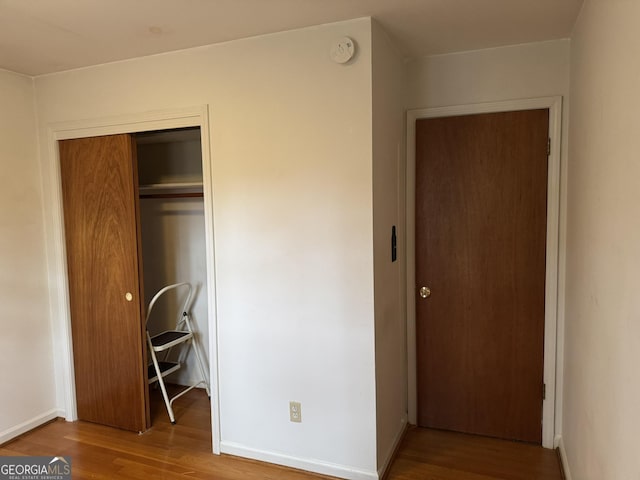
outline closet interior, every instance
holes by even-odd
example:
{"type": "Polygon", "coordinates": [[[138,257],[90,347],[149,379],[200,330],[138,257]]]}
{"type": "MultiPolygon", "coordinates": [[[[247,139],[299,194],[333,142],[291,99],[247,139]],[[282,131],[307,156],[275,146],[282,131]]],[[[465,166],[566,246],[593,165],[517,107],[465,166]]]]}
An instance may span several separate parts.
{"type": "MultiPolygon", "coordinates": [[[[180,344],[161,354],[167,354],[164,360],[175,371],[164,378],[165,383],[186,387],[196,385],[204,388],[202,381],[208,382],[209,349],[208,331],[207,279],[201,143],[199,127],[135,134],[137,156],[140,228],[142,259],[142,274],[144,281],[144,301],[147,311],[153,296],[166,286],[188,281],[192,288],[192,297],[189,307],[189,319],[194,332],[193,344],[180,344]]],[[[147,323],[147,329],[151,337],[175,328],[183,313],[183,305],[189,290],[177,288],[168,291],[157,299],[147,323]]],[[[156,372],[149,361],[148,378],[153,379],[156,372]]],[[[159,389],[156,381],[150,385],[152,396],[159,389]]]]}

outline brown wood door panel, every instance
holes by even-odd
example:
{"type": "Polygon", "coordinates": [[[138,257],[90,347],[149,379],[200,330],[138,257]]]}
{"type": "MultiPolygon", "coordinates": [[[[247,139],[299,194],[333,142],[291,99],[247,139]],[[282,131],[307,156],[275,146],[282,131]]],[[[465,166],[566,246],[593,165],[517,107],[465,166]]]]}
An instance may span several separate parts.
{"type": "Polygon", "coordinates": [[[546,233],[548,109],[417,120],[416,128],[416,287],[429,286],[433,293],[428,299],[416,299],[416,317],[418,393],[418,424],[422,426],[541,443],[546,233]]]}
{"type": "Polygon", "coordinates": [[[145,354],[141,302],[143,298],[139,276],[139,251],[135,145],[128,134],[59,141],[70,303],[77,405],[79,419],[135,431],[145,431],[148,425],[148,391],[146,383],[145,354]],[[133,301],[127,301],[125,296],[128,291],[133,295],[133,301]]]}

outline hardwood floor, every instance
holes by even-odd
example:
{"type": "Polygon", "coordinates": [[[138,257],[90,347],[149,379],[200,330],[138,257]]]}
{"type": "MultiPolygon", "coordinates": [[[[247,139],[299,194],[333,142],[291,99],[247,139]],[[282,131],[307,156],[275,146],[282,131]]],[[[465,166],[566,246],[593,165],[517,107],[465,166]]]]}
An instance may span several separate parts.
{"type": "Polygon", "coordinates": [[[563,480],[561,469],[556,452],[539,446],[471,435],[413,427],[408,430],[386,479],[391,480],[553,480],[563,480]]]}
{"type": "MultiPolygon", "coordinates": [[[[211,454],[211,437],[208,398],[203,390],[196,389],[174,403],[177,425],[171,425],[158,392],[152,392],[151,399],[152,428],[141,435],[104,426],[83,422],[69,423],[59,419],[0,446],[0,456],[19,455],[57,455],[72,456],[73,479],[179,479],[256,480],[260,479],[281,480],[325,479],[329,477],[226,455],[216,456],[211,454]]],[[[386,480],[562,480],[555,452],[529,445],[466,435],[415,428],[410,428],[407,433],[396,458],[387,476],[386,480]]]]}
{"type": "Polygon", "coordinates": [[[177,422],[175,426],[171,425],[159,392],[152,391],[150,397],[152,428],[143,434],[139,434],[82,421],[71,423],[58,419],[0,447],[0,456],[17,455],[53,455],[70,456],[72,460],[72,475],[74,480],[95,479],[181,479],[185,478],[227,480],[254,479],[295,480],[324,478],[309,473],[226,455],[217,456],[211,454],[211,429],[208,397],[203,389],[195,389],[179,399],[173,405],[177,422]]]}

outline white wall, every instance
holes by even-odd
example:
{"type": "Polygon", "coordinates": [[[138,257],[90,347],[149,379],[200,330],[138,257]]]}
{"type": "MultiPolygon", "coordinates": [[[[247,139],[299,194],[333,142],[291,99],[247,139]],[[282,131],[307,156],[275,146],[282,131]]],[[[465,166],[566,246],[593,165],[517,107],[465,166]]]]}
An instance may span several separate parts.
{"type": "MultiPolygon", "coordinates": [[[[209,104],[213,175],[222,449],[226,451],[353,477],[375,475],[376,455],[373,286],[371,98],[371,20],[360,19],[45,76],[35,79],[41,143],[48,146],[47,128],[51,123],[209,104]],[[347,34],[355,39],[360,51],[352,62],[340,66],[329,59],[331,41],[347,34]],[[302,424],[289,423],[288,401],[302,402],[302,424]]],[[[42,148],[43,173],[48,187],[46,199],[53,198],[51,181],[55,168],[46,148],[42,148]]],[[[54,205],[45,202],[48,228],[55,228],[54,205]]],[[[52,299],[56,301],[59,284],[52,284],[52,299]]],[[[57,332],[64,319],[55,318],[57,332]]],[[[52,259],[61,252],[48,251],[52,259]]]]}
{"type": "Polygon", "coordinates": [[[2,308],[0,316],[0,351],[3,357],[3,366],[0,370],[0,444],[42,420],[57,416],[50,323],[42,210],[42,203],[32,79],[0,70],[0,168],[3,172],[0,176],[0,304],[2,308]]]}
{"type": "Polygon", "coordinates": [[[427,57],[408,62],[408,108],[425,108],[468,104],[569,94],[569,58],[570,44],[568,40],[557,40],[427,57]]]}
{"type": "Polygon", "coordinates": [[[377,443],[378,470],[381,474],[387,466],[406,423],[407,405],[405,291],[405,223],[404,118],[405,68],[404,61],[380,26],[374,21],[372,25],[373,145],[373,213],[375,316],[377,443]],[[397,230],[397,261],[391,262],[391,229],[394,224],[397,230]]]}
{"type": "MultiPolygon", "coordinates": [[[[427,108],[554,96],[561,95],[563,99],[560,194],[559,256],[557,342],[555,431],[561,433],[562,417],[564,309],[564,273],[566,228],[566,184],[567,180],[566,161],[568,149],[567,135],[569,120],[569,86],[570,40],[557,40],[427,57],[408,62],[408,109],[427,108]]],[[[408,318],[415,318],[415,305],[410,300],[408,318]]],[[[414,234],[409,224],[408,235],[414,234]]]]}
{"type": "Polygon", "coordinates": [[[565,390],[563,437],[573,480],[637,480],[640,474],[640,457],[638,453],[638,427],[640,423],[640,377],[638,373],[640,362],[640,225],[639,205],[640,153],[640,94],[638,89],[640,74],[640,33],[638,29],[640,2],[619,0],[603,1],[586,0],[572,36],[571,81],[572,108],[570,136],[568,207],[565,390]]]}

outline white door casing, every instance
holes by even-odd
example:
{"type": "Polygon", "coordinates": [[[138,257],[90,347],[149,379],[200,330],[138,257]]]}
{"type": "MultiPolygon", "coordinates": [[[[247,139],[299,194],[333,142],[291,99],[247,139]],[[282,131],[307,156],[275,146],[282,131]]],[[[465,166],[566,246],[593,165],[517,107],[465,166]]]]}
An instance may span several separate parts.
{"type": "Polygon", "coordinates": [[[48,125],[48,165],[50,188],[49,208],[53,214],[52,250],[54,258],[49,262],[53,271],[49,275],[56,280],[59,288],[51,288],[50,295],[54,334],[60,360],[56,362],[57,374],[61,378],[64,401],[64,414],[67,421],[75,421],[77,416],[70,315],[62,201],[58,141],[69,139],[126,133],[133,133],[199,126],[201,135],[206,252],[210,364],[209,371],[211,395],[212,449],[215,454],[220,454],[220,429],[218,355],[213,215],[212,162],[210,152],[210,137],[208,105],[190,108],[159,111],[113,117],[56,123],[48,125]]]}
{"type": "Polygon", "coordinates": [[[556,368],[558,351],[557,338],[559,292],[558,283],[560,269],[563,264],[559,260],[561,246],[559,240],[561,199],[560,195],[561,149],[561,133],[562,97],[558,96],[498,102],[411,110],[407,111],[407,182],[406,200],[407,310],[408,411],[409,423],[416,424],[417,420],[416,330],[415,325],[416,320],[415,297],[416,293],[415,272],[415,125],[416,119],[535,109],[549,109],[549,126],[550,148],[548,166],[547,219],[545,299],[544,376],[546,395],[543,401],[542,430],[542,445],[546,448],[553,448],[558,428],[555,419],[558,400],[556,396],[556,368]]]}

